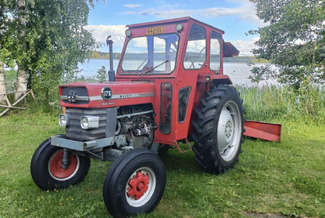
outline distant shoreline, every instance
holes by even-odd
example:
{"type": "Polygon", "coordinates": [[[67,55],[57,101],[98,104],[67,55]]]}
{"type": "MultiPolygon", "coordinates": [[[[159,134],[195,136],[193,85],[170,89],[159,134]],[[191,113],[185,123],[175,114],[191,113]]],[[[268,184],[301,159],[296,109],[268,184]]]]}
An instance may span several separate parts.
{"type": "MultiPolygon", "coordinates": [[[[251,56],[240,56],[236,57],[230,57],[232,58],[227,57],[223,59],[225,63],[260,63],[262,64],[271,63],[267,60],[263,59],[259,60],[255,57],[251,56]]],[[[89,57],[89,59],[102,60],[110,60],[107,57],[103,56],[99,57],[89,57]]],[[[114,60],[119,60],[119,58],[114,58],[114,60]]]]}

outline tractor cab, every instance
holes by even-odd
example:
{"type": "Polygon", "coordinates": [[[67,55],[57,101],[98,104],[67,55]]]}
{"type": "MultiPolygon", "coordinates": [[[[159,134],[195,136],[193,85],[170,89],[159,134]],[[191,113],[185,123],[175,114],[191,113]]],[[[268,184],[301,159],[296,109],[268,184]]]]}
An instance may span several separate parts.
{"type": "Polygon", "coordinates": [[[125,32],[126,38],[117,72],[117,78],[133,77],[138,76],[149,76],[145,78],[150,78],[186,76],[187,71],[201,72],[212,77],[223,74],[223,57],[230,57],[238,55],[239,51],[235,47],[229,43],[225,43],[222,38],[223,31],[189,17],[142,24],[128,25],[125,32]]]}
{"type": "Polygon", "coordinates": [[[223,57],[237,56],[240,52],[229,43],[225,43],[222,38],[223,31],[189,17],[181,18],[156,22],[131,25],[127,26],[125,43],[117,70],[116,77],[116,81],[145,81],[155,83],[155,99],[153,103],[157,115],[156,120],[160,130],[155,132],[155,139],[160,143],[172,144],[177,145],[178,140],[188,139],[190,122],[193,109],[198,105],[198,101],[204,94],[204,90],[217,84],[231,84],[231,79],[227,76],[223,75],[223,57]]]}
{"type": "Polygon", "coordinates": [[[217,79],[216,75],[223,75],[223,57],[229,57],[238,55],[239,51],[230,43],[225,43],[222,38],[223,31],[189,17],[181,18],[156,22],[131,25],[127,25],[126,38],[119,65],[117,71],[117,78],[137,78],[137,76],[147,76],[144,78],[156,78],[186,76],[186,71],[195,72],[201,72],[201,75],[205,74],[217,79]]]}

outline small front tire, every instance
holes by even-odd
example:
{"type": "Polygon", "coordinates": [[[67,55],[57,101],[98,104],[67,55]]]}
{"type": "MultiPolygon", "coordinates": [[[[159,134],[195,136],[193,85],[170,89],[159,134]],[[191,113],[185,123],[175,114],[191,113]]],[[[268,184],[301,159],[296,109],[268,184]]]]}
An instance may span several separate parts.
{"type": "Polygon", "coordinates": [[[103,196],[106,207],[109,213],[116,217],[132,216],[141,213],[147,213],[152,211],[157,206],[160,201],[164,191],[166,182],[166,173],[165,168],[159,156],[150,150],[142,149],[134,149],[123,154],[115,161],[109,170],[105,179],[103,191],[103,196]]]}
{"type": "Polygon", "coordinates": [[[38,147],[33,156],[31,162],[31,174],[34,181],[37,186],[43,190],[47,190],[62,189],[69,187],[68,186],[77,184],[83,181],[87,174],[89,170],[90,164],[90,159],[87,157],[79,155],[71,151],[69,153],[69,163],[66,168],[63,168],[61,164],[63,158],[64,150],[63,148],[52,146],[49,139],[47,139],[38,147]]]}

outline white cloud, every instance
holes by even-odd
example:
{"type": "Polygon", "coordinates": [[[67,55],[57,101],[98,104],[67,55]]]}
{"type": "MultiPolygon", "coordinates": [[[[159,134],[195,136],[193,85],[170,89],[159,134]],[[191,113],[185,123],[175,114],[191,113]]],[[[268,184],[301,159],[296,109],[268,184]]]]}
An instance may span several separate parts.
{"type": "MultiPolygon", "coordinates": [[[[97,42],[103,43],[103,45],[101,49],[98,50],[104,51],[108,51],[108,49],[106,45],[106,37],[111,34],[114,45],[114,52],[121,52],[123,45],[125,37],[125,31],[126,27],[123,25],[87,25],[87,30],[91,31],[93,35],[97,42]]],[[[255,37],[248,41],[240,40],[231,41],[231,42],[240,52],[240,56],[252,56],[252,49],[256,48],[258,47],[254,44],[259,38],[260,37],[255,37]]]]}
{"type": "Polygon", "coordinates": [[[239,20],[245,20],[251,22],[260,26],[266,25],[257,17],[256,13],[255,4],[247,0],[227,0],[233,2],[240,4],[238,7],[231,8],[217,7],[202,9],[193,10],[183,9],[177,9],[180,5],[161,5],[160,7],[152,8],[147,8],[149,9],[134,11],[136,10],[122,12],[122,14],[144,15],[144,16],[148,15],[152,15],[159,18],[165,19],[186,16],[193,16],[210,17],[214,18],[228,16],[235,15],[239,16],[239,20]]]}
{"type": "Polygon", "coordinates": [[[269,24],[263,22],[263,21],[258,18],[256,10],[256,4],[252,2],[249,0],[229,0],[227,1],[237,3],[240,5],[239,9],[240,9],[239,13],[236,15],[239,15],[241,20],[245,20],[253,23],[259,26],[259,27],[263,27],[269,24]]]}
{"type": "Polygon", "coordinates": [[[114,52],[121,52],[121,49],[123,46],[124,41],[125,37],[125,31],[126,27],[123,25],[89,25],[85,28],[90,31],[97,42],[101,43],[105,43],[101,50],[108,50],[104,48],[106,45],[106,39],[108,35],[112,35],[111,39],[113,40],[114,49],[115,47],[114,52]]]}
{"type": "Polygon", "coordinates": [[[255,37],[248,41],[240,40],[231,41],[231,42],[240,52],[239,56],[253,56],[252,51],[252,49],[254,49],[258,47],[254,44],[258,39],[259,41],[259,37],[255,37]]]}
{"type": "Polygon", "coordinates": [[[122,6],[125,6],[123,7],[130,8],[134,8],[142,6],[139,4],[126,4],[122,6]]]}

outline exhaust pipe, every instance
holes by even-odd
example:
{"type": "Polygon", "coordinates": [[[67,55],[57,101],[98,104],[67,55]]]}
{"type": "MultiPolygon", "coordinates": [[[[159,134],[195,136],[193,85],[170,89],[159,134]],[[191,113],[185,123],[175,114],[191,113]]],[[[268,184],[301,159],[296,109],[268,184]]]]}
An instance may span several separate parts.
{"type": "Polygon", "coordinates": [[[106,42],[109,47],[110,64],[110,69],[108,73],[109,79],[109,81],[115,81],[115,71],[113,69],[113,55],[114,57],[113,50],[113,42],[114,41],[110,40],[111,36],[110,34],[109,36],[107,36],[106,42]]]}

